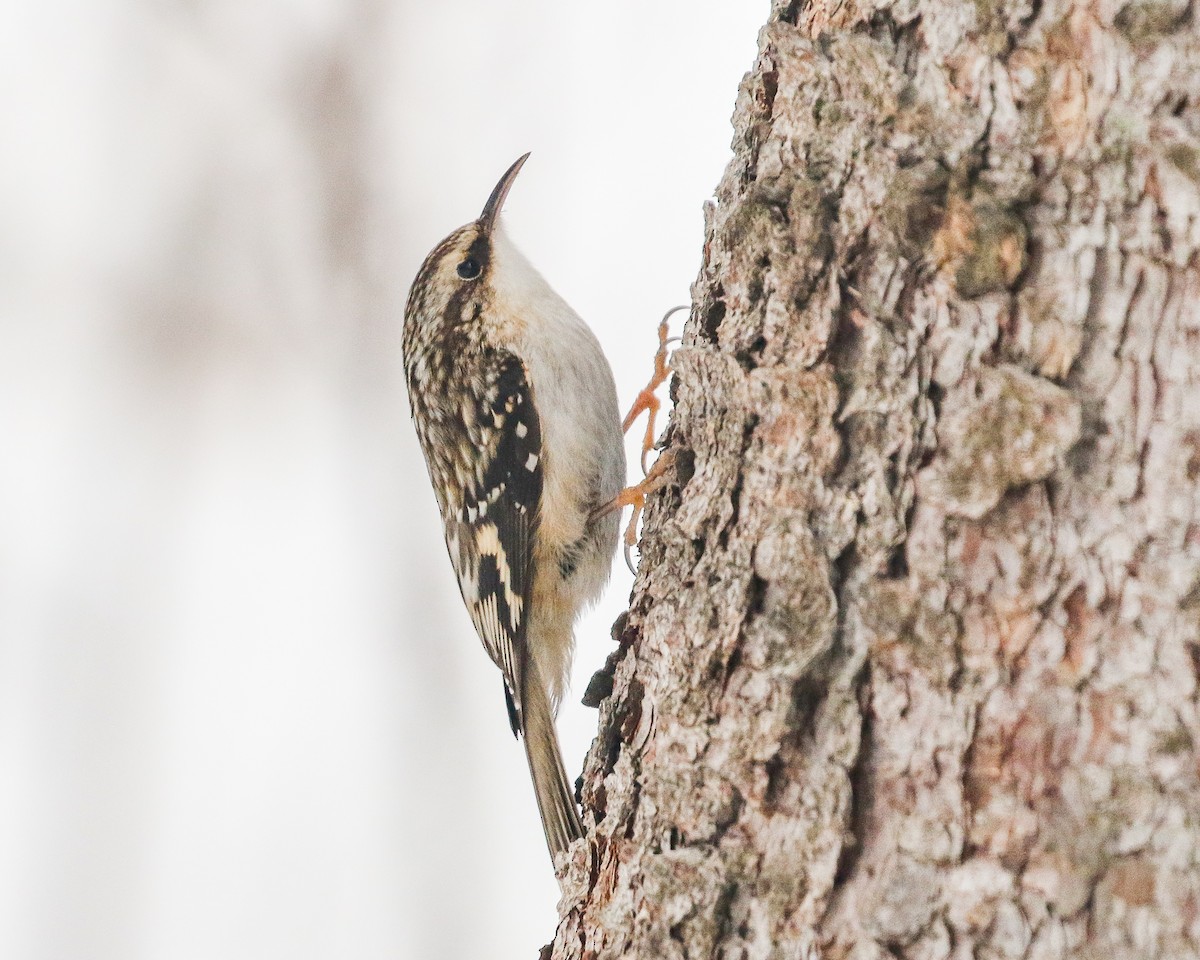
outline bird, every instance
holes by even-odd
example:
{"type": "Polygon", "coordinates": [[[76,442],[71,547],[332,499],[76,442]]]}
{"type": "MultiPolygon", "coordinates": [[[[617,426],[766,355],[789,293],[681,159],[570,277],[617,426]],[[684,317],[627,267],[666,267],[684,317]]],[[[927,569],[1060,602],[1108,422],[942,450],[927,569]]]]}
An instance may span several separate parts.
{"type": "Polygon", "coordinates": [[[402,339],[403,364],[411,413],[443,523],[446,546],[468,614],[488,655],[501,672],[509,724],[523,744],[552,863],[583,833],[572,782],[566,772],[555,726],[555,715],[565,693],[574,649],[574,624],[580,613],[598,598],[608,580],[618,540],[619,504],[626,471],[622,424],[612,370],[595,334],[512,242],[500,219],[501,209],[529,153],[517,159],[497,182],[479,216],[439,242],[421,264],[406,301],[402,339]]]}

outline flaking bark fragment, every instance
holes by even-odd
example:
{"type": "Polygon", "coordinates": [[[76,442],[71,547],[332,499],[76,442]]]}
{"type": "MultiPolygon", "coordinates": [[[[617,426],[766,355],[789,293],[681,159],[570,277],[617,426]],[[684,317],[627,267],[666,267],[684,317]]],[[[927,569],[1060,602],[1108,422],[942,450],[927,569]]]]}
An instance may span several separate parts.
{"type": "Polygon", "coordinates": [[[994,368],[983,368],[958,387],[945,394],[938,426],[939,456],[919,477],[920,491],[952,516],[978,519],[995,506],[1009,489],[1044,479],[1059,465],[1080,434],[1080,404],[1067,390],[1007,365],[994,368]]]}

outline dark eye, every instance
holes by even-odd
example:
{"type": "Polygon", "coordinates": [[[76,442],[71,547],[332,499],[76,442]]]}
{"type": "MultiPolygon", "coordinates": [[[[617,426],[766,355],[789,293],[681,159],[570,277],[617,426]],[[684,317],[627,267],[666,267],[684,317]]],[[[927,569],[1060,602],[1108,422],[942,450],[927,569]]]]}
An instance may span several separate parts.
{"type": "Polygon", "coordinates": [[[459,277],[465,280],[475,279],[480,275],[481,267],[478,261],[472,257],[468,257],[457,265],[457,273],[459,277]]]}

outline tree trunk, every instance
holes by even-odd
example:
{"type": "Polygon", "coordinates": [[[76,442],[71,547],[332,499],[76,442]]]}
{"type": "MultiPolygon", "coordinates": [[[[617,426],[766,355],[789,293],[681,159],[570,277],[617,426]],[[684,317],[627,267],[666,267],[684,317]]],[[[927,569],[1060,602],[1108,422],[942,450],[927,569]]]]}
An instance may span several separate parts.
{"type": "Polygon", "coordinates": [[[735,109],[734,157],[708,211],[704,261],[672,388],[676,406],[664,443],[677,454],[677,483],[651,502],[630,611],[623,619],[581,791],[590,835],[569,864],[553,958],[1189,957],[1200,954],[1200,717],[1196,706],[1200,601],[1200,390],[1200,37],[1189,2],[1073,3],[1060,0],[919,0],[777,3],[735,109]]]}

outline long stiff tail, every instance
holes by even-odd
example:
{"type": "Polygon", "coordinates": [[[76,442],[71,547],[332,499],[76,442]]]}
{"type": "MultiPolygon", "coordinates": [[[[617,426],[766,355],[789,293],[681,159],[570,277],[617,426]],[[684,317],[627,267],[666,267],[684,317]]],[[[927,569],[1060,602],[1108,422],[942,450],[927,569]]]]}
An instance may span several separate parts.
{"type": "Polygon", "coordinates": [[[574,840],[583,836],[571,783],[566,773],[547,693],[534,665],[530,662],[526,679],[522,707],[525,751],[548,846],[552,860],[574,840]]]}

